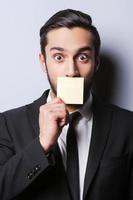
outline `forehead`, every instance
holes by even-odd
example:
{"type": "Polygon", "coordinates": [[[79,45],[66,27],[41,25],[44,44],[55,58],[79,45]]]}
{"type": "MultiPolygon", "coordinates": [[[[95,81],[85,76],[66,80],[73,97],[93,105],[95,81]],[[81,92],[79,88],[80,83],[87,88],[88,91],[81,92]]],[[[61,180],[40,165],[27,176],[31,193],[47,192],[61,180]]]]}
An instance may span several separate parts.
{"type": "Polygon", "coordinates": [[[66,28],[62,27],[64,28],[60,28],[52,30],[47,34],[47,42],[46,49],[49,49],[55,46],[58,47],[64,48],[69,50],[75,50],[80,48],[84,46],[90,46],[92,49],[93,45],[93,36],[91,32],[83,28],[77,27],[71,28],[73,29],[66,28]]]}

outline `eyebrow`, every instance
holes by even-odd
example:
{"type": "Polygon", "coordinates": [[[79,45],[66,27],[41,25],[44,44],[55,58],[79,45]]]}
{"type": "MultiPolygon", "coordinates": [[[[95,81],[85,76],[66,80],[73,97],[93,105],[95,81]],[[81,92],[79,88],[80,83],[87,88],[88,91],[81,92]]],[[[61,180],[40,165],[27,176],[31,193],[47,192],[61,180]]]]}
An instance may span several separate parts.
{"type": "MultiPolygon", "coordinates": [[[[78,53],[85,51],[92,51],[93,48],[89,46],[84,46],[86,47],[82,47],[77,50],[77,54],[78,53]]],[[[67,50],[61,47],[53,47],[50,49],[50,51],[54,50],[63,51],[67,51],[67,50]]]]}
{"type": "Polygon", "coordinates": [[[86,47],[82,47],[77,50],[78,53],[85,51],[92,51],[93,48],[89,46],[84,46],[86,47]]]}
{"type": "Polygon", "coordinates": [[[50,51],[55,50],[61,51],[65,51],[65,49],[60,47],[54,47],[50,48],[50,51]]]}

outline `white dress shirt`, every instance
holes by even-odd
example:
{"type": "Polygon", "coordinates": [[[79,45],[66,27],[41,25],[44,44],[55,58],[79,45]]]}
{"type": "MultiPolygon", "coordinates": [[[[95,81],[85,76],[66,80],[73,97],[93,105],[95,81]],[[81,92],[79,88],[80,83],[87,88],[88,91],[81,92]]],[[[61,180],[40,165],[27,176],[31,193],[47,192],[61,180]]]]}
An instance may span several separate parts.
{"type": "MultiPolygon", "coordinates": [[[[88,99],[84,105],[79,109],[78,110],[82,116],[75,126],[75,128],[77,136],[78,153],[79,159],[79,176],[80,196],[80,200],[82,200],[84,185],[84,181],[87,163],[90,145],[91,136],[93,119],[92,110],[92,96],[90,92],[90,95],[88,99]]],[[[66,145],[66,140],[67,132],[69,125],[70,124],[68,124],[64,126],[60,135],[58,139],[58,144],[61,152],[63,163],[66,171],[66,160],[67,156],[66,145]]],[[[47,100],[47,102],[50,102],[51,100],[50,91],[47,100]]]]}

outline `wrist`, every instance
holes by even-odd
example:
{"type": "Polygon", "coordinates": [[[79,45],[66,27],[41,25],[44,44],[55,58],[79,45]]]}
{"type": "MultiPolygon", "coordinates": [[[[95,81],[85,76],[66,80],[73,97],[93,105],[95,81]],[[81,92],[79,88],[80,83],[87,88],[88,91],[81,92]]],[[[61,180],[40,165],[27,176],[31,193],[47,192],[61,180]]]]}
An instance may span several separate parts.
{"type": "Polygon", "coordinates": [[[47,143],[45,143],[39,136],[39,140],[42,148],[43,148],[45,155],[48,155],[50,153],[51,149],[47,143]]]}

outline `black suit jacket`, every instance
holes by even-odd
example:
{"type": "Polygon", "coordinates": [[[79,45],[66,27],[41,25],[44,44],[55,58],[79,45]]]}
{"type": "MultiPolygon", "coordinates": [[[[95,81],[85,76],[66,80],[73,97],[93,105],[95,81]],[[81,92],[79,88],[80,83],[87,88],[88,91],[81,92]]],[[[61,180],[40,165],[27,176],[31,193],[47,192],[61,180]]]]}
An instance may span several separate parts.
{"type": "MultiPolygon", "coordinates": [[[[37,200],[71,200],[71,195],[68,189],[65,171],[63,165],[59,148],[57,144],[49,156],[45,155],[38,138],[39,132],[38,118],[40,105],[45,104],[48,92],[47,90],[42,96],[42,97],[33,103],[16,109],[5,112],[0,115],[0,200],[6,200],[15,199],[20,200],[24,199],[37,200]]],[[[85,200],[133,200],[133,113],[111,105],[105,105],[94,99],[93,108],[93,122],[92,135],[88,160],[85,178],[84,192],[83,195],[85,200]]]]}

